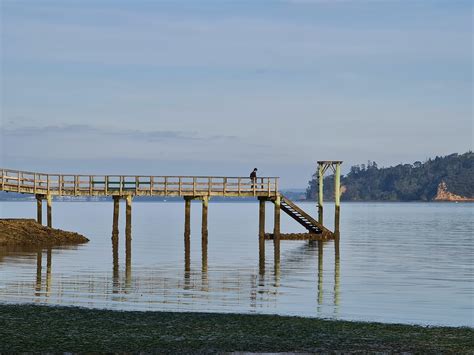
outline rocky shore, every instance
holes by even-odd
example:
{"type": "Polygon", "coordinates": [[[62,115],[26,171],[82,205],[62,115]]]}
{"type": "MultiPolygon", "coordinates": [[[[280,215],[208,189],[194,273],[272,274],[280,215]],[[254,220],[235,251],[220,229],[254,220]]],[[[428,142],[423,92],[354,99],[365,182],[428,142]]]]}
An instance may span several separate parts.
{"type": "Polygon", "coordinates": [[[47,246],[85,243],[89,241],[86,237],[74,232],[65,231],[44,226],[38,223],[33,219],[0,219],[0,246],[9,245],[33,245],[38,246],[47,245],[47,246]]]}
{"type": "Polygon", "coordinates": [[[266,352],[342,354],[472,354],[474,350],[473,335],[473,328],[431,327],[409,325],[356,322],[270,315],[261,315],[161,312],[129,312],[63,307],[52,307],[32,305],[0,305],[0,353],[90,353],[183,354],[196,353],[200,354],[242,352],[266,352]]]}

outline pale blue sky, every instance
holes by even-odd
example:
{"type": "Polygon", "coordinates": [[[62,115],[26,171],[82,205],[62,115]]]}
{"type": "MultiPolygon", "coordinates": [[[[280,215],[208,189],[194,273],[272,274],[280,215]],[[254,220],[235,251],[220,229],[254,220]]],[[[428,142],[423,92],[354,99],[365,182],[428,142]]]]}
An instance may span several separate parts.
{"type": "Polygon", "coordinates": [[[317,160],[343,159],[346,169],[352,164],[374,160],[384,166],[472,149],[472,58],[472,1],[308,0],[264,1],[82,1],[2,0],[1,5],[1,85],[1,163],[3,167],[56,172],[216,175],[247,176],[253,167],[258,167],[262,175],[282,176],[282,187],[305,187],[317,160]]]}

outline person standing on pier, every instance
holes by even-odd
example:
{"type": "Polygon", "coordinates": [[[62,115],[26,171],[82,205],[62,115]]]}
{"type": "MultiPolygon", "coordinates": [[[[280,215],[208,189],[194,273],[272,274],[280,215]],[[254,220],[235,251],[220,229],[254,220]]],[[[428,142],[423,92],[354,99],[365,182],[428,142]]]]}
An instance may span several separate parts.
{"type": "Polygon", "coordinates": [[[252,188],[253,190],[256,186],[257,176],[257,168],[254,168],[250,175],[250,178],[252,182],[252,188]]]}

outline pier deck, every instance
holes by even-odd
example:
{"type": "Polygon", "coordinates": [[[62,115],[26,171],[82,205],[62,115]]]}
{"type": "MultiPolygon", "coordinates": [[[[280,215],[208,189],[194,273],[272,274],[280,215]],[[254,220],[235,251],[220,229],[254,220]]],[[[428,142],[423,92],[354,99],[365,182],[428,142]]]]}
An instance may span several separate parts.
{"type": "Polygon", "coordinates": [[[278,241],[280,234],[280,211],[282,210],[305,228],[313,235],[318,234],[326,238],[333,236],[333,232],[324,227],[321,221],[317,221],[290,200],[280,193],[278,187],[279,177],[259,177],[254,180],[248,177],[196,176],[160,176],[128,175],[92,175],[52,174],[6,169],[1,169],[0,184],[0,191],[35,195],[37,200],[37,221],[42,224],[42,201],[47,199],[47,225],[52,228],[52,196],[111,196],[114,201],[114,226],[118,223],[119,199],[126,199],[126,222],[127,228],[131,228],[131,211],[132,199],[137,196],[182,196],[185,200],[185,233],[189,234],[191,199],[200,199],[203,203],[203,233],[207,234],[207,221],[208,201],[212,196],[227,197],[257,197],[260,201],[260,221],[259,234],[263,241],[265,232],[265,201],[272,201],[275,207],[273,239],[278,241]]]}

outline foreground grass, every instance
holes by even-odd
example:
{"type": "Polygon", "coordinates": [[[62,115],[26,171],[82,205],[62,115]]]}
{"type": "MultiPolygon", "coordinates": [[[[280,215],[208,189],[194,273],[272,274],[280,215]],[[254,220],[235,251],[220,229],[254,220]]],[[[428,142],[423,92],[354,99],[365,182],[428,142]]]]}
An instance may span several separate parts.
{"type": "Polygon", "coordinates": [[[395,352],[474,354],[474,330],[470,328],[426,327],[403,325],[325,320],[307,318],[258,315],[154,312],[124,312],[65,307],[53,307],[30,305],[0,305],[0,352],[118,352],[213,352],[236,351],[271,352],[279,351],[324,352],[395,352]]]}

